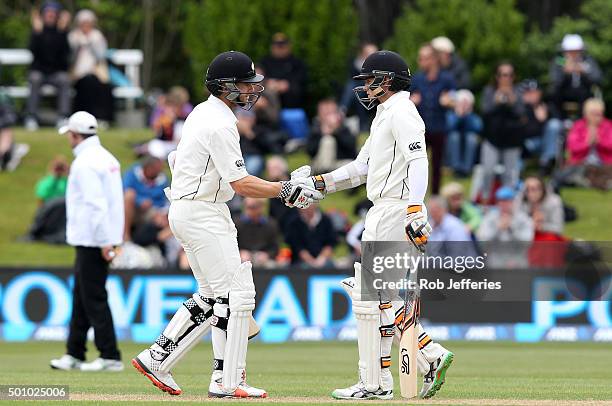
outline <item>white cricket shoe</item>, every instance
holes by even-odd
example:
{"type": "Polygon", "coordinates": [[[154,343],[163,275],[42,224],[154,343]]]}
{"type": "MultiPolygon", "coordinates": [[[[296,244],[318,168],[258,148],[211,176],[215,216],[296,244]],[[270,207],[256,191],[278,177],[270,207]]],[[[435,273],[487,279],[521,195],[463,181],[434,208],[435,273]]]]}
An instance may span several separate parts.
{"type": "Polygon", "coordinates": [[[118,372],[123,371],[124,367],[123,363],[118,360],[98,358],[90,363],[82,363],[80,369],[85,372],[118,372]]]}
{"type": "Polygon", "coordinates": [[[441,387],[445,380],[446,372],[452,363],[454,358],[454,353],[447,351],[433,363],[430,363],[430,369],[428,373],[424,375],[424,379],[420,395],[420,397],[425,399],[433,397],[441,387]]]}
{"type": "Polygon", "coordinates": [[[81,366],[82,362],[81,360],[77,359],[70,355],[66,354],[58,359],[53,359],[49,362],[52,369],[63,370],[79,370],[81,366]]]}
{"type": "Polygon", "coordinates": [[[183,392],[175,381],[171,373],[159,371],[155,364],[160,362],[154,360],[151,354],[151,352],[155,350],[145,349],[137,356],[131,360],[132,365],[142,374],[150,380],[154,385],[164,392],[166,392],[172,395],[179,395],[183,392]]]}
{"type": "Polygon", "coordinates": [[[372,399],[387,400],[393,399],[393,390],[384,390],[380,387],[375,391],[370,391],[366,389],[365,385],[361,380],[357,383],[349,387],[340,389],[336,389],[332,392],[331,396],[336,399],[349,400],[368,400],[372,399]]]}
{"type": "Polygon", "coordinates": [[[243,377],[242,381],[233,392],[229,392],[224,389],[222,383],[222,371],[215,370],[212,375],[208,395],[209,397],[224,398],[267,398],[268,394],[265,390],[253,387],[246,383],[246,373],[244,370],[242,376],[243,377]]]}

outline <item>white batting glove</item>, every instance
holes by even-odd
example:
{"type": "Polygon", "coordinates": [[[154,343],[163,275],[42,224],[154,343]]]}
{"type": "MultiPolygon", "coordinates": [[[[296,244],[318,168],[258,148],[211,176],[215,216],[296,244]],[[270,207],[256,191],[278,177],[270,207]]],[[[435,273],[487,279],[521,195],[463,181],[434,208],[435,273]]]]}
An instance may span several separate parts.
{"type": "MultiPolygon", "coordinates": [[[[303,185],[307,189],[312,190],[316,190],[322,194],[324,199],[324,196],[325,191],[318,188],[316,186],[315,176],[311,176],[311,167],[308,165],[304,165],[291,172],[290,177],[291,181],[296,181],[303,185]]],[[[294,205],[289,202],[285,201],[285,205],[289,207],[294,207],[294,205]]],[[[311,204],[316,200],[321,200],[319,199],[314,199],[310,204],[311,204]]]]}
{"type": "Polygon", "coordinates": [[[304,209],[308,207],[313,203],[324,198],[323,194],[309,186],[308,178],[299,178],[293,180],[281,182],[281,190],[278,196],[280,198],[290,207],[297,207],[301,209],[304,209]]]}
{"type": "Polygon", "coordinates": [[[425,252],[425,246],[432,230],[427,218],[422,211],[422,205],[414,205],[412,206],[408,206],[404,223],[407,239],[412,242],[415,247],[421,252],[425,252]]]}

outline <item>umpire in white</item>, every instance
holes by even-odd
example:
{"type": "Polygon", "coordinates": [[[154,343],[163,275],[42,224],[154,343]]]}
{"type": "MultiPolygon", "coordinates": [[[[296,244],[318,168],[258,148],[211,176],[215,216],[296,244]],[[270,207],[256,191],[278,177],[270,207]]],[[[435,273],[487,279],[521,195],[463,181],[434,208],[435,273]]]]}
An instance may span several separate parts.
{"type": "Polygon", "coordinates": [[[76,248],[76,254],[73,296],[73,306],[66,354],[60,358],[51,361],[51,367],[55,369],[79,369],[83,371],[122,371],[123,367],[117,345],[112,316],[107,301],[106,283],[109,264],[115,256],[115,247],[121,244],[124,224],[124,205],[120,165],[116,158],[101,145],[97,132],[98,127],[96,118],[87,112],[79,111],[70,117],[67,125],[59,129],[59,134],[67,134],[75,157],[70,169],[66,195],[67,227],[67,242],[76,248]],[[94,328],[95,344],[101,356],[91,363],[85,363],[87,333],[90,327],[94,328]]]}
{"type": "Polygon", "coordinates": [[[204,102],[199,104],[186,119],[177,151],[169,159],[173,175],[170,194],[169,220],[172,231],[183,246],[198,286],[198,292],[183,303],[155,343],[132,360],[132,365],[161,390],[178,396],[182,391],[173,378],[170,370],[201,338],[210,328],[215,362],[208,393],[211,397],[267,397],[266,391],[246,385],[245,371],[249,320],[255,305],[255,290],[249,261],[241,264],[237,241],[237,232],[226,203],[237,193],[246,197],[281,198],[286,204],[302,208],[306,207],[315,199],[324,198],[319,191],[302,186],[308,182],[307,178],[282,182],[269,182],[247,173],[239,144],[240,139],[233,110],[237,108],[250,109],[257,101],[263,89],[263,75],[256,74],[252,60],[242,52],[230,51],[219,54],[209,65],[206,76],[206,86],[212,95],[204,102]]]}

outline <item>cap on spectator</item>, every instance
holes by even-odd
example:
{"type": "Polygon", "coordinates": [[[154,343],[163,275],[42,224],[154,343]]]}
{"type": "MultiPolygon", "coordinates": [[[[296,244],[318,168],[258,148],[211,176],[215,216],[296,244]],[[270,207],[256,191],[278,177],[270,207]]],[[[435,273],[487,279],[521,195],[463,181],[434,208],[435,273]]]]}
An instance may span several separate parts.
{"type": "Polygon", "coordinates": [[[464,193],[464,189],[462,185],[460,183],[456,182],[451,182],[442,187],[440,194],[443,198],[448,199],[453,196],[464,193]]]}
{"type": "Polygon", "coordinates": [[[578,34],[566,34],[562,41],[561,47],[562,51],[579,51],[584,50],[584,43],[582,37],[578,34]]]}
{"type": "Polygon", "coordinates": [[[92,115],[84,111],[78,111],[70,116],[67,124],[59,128],[58,132],[63,135],[70,131],[80,134],[88,135],[92,135],[97,133],[98,124],[96,118],[92,115]]]}
{"type": "Polygon", "coordinates": [[[431,44],[432,46],[437,52],[452,53],[455,51],[455,47],[452,41],[448,38],[443,36],[440,36],[433,39],[432,38],[431,44]]]}
{"type": "Polygon", "coordinates": [[[45,1],[42,5],[40,9],[43,14],[47,9],[51,9],[57,12],[59,12],[62,8],[61,4],[55,1],[45,1]]]}
{"type": "Polygon", "coordinates": [[[76,14],[75,18],[76,24],[80,24],[84,22],[88,22],[95,23],[97,19],[96,15],[95,14],[92,10],[86,9],[82,9],[76,14]]]}
{"type": "Polygon", "coordinates": [[[272,44],[277,45],[282,45],[287,44],[290,42],[288,37],[285,33],[279,32],[275,33],[272,37],[272,44]]]}
{"type": "Polygon", "coordinates": [[[515,195],[515,192],[511,187],[505,186],[499,188],[496,192],[495,197],[498,201],[510,200],[514,199],[515,195]]]}

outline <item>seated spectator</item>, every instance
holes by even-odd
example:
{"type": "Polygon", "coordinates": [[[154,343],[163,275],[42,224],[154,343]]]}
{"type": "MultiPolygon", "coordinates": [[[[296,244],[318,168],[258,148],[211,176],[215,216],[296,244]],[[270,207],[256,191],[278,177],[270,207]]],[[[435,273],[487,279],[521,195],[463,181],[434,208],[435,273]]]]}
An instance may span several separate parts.
{"type": "Polygon", "coordinates": [[[605,104],[599,99],[591,98],[584,103],[583,112],[583,118],[575,122],[568,135],[566,145],[568,157],[568,165],[556,174],[553,181],[553,187],[557,189],[564,184],[571,184],[588,187],[592,186],[602,189],[612,189],[612,121],[604,117],[605,104]]]}
{"type": "Polygon", "coordinates": [[[49,173],[47,174],[37,182],[35,189],[36,196],[39,200],[40,205],[57,198],[61,198],[65,197],[67,185],[67,179],[69,167],[65,157],[61,155],[57,155],[49,164],[49,173]]]}
{"type": "Polygon", "coordinates": [[[482,214],[479,208],[464,198],[464,189],[462,185],[456,182],[446,184],[441,190],[441,195],[446,201],[448,213],[458,218],[462,221],[467,232],[474,238],[482,220],[482,214]]]}
{"type": "Polygon", "coordinates": [[[332,99],[324,99],[319,102],[317,106],[317,116],[313,125],[307,144],[307,151],[311,159],[311,165],[314,173],[325,173],[334,170],[343,165],[355,159],[357,155],[356,148],[356,139],[343,122],[343,117],[336,102],[332,99]]]}
{"type": "Polygon", "coordinates": [[[455,176],[464,177],[471,173],[475,160],[479,139],[479,135],[482,131],[482,121],[480,117],[473,112],[474,100],[474,95],[468,90],[463,89],[458,91],[454,94],[454,109],[449,111],[447,115],[448,136],[447,147],[450,167],[453,169],[455,176]]]}
{"type": "Polygon", "coordinates": [[[248,111],[237,107],[234,112],[237,118],[237,126],[240,137],[240,147],[245,161],[245,165],[248,173],[256,176],[260,176],[264,168],[264,162],[265,146],[263,143],[263,135],[257,131],[256,120],[256,113],[250,110],[248,111]]]}
{"type": "Polygon", "coordinates": [[[542,92],[536,79],[526,79],[520,84],[522,101],[525,106],[525,127],[524,131],[525,135],[524,147],[530,154],[539,153],[539,161],[540,173],[547,176],[551,173],[557,159],[562,127],[562,122],[557,116],[554,106],[549,105],[542,100],[542,92]]]}
{"type": "Polygon", "coordinates": [[[291,248],[292,254],[292,263],[302,265],[308,267],[320,268],[332,265],[333,248],[336,244],[337,238],[332,222],[320,209],[317,205],[311,205],[309,208],[298,211],[298,215],[292,218],[288,226],[286,241],[291,248]]]}
{"type": "Polygon", "coordinates": [[[546,187],[542,179],[534,176],[531,176],[525,179],[523,188],[517,197],[518,209],[532,219],[535,232],[534,241],[540,241],[561,238],[564,225],[564,213],[563,204],[560,197],[551,190],[546,187]]]}
{"type": "Polygon", "coordinates": [[[520,98],[518,90],[514,85],[514,66],[508,62],[502,62],[497,66],[494,84],[486,86],[483,92],[481,104],[484,126],[480,160],[483,174],[481,195],[481,199],[485,202],[490,202],[496,165],[503,164],[502,185],[511,188],[516,187],[519,179],[521,148],[523,144],[523,128],[520,120],[524,113],[524,106],[520,98]]]}
{"type": "Polygon", "coordinates": [[[152,216],[157,211],[166,207],[168,202],[163,189],[170,185],[167,178],[163,171],[163,162],[159,159],[151,156],[147,156],[139,163],[135,164],[126,171],[123,181],[124,186],[125,212],[125,219],[124,240],[127,241],[131,240],[131,232],[133,228],[152,216]]]}
{"type": "Polygon", "coordinates": [[[281,129],[280,120],[280,112],[281,108],[279,95],[267,87],[267,80],[265,72],[261,66],[256,66],[256,72],[264,76],[264,80],[262,84],[264,86],[264,90],[261,94],[258,102],[254,105],[253,110],[256,116],[257,130],[267,153],[278,154],[283,153],[285,144],[289,138],[287,133],[281,129]]]}
{"type": "Polygon", "coordinates": [[[437,51],[440,59],[440,64],[442,69],[446,70],[452,74],[455,84],[458,89],[470,89],[471,85],[471,77],[470,70],[467,64],[455,51],[455,47],[452,41],[446,37],[441,36],[432,39],[431,44],[433,48],[437,51]]]}
{"type": "Polygon", "coordinates": [[[355,206],[354,213],[360,220],[354,224],[348,232],[346,236],[346,240],[348,245],[352,248],[355,259],[359,261],[361,257],[362,250],[361,249],[361,244],[363,232],[365,229],[365,220],[368,210],[374,205],[369,199],[364,199],[355,206]]]}
{"type": "MultiPolygon", "coordinates": [[[[269,217],[275,220],[284,236],[286,241],[289,220],[292,218],[297,216],[297,210],[287,207],[281,199],[269,199],[269,217]]],[[[275,155],[267,159],[266,165],[267,179],[271,181],[281,181],[290,179],[287,161],[281,156],[275,155]]]]}
{"type": "Polygon", "coordinates": [[[429,198],[426,207],[427,207],[429,220],[432,230],[428,242],[428,255],[456,257],[461,256],[473,255],[475,251],[470,234],[460,219],[448,213],[448,209],[446,200],[439,196],[434,195],[429,198]]]}
{"type": "Polygon", "coordinates": [[[277,33],[273,36],[270,50],[270,54],[262,59],[260,64],[267,75],[267,81],[266,88],[280,95],[280,99],[282,108],[303,108],[305,104],[307,70],[304,62],[293,55],[290,41],[286,34],[282,33],[277,33]]]}
{"type": "Polygon", "coordinates": [[[600,84],[603,78],[601,70],[596,61],[585,53],[585,46],[582,37],[577,34],[568,34],[563,37],[561,47],[562,55],[557,57],[551,62],[549,74],[551,85],[551,93],[555,101],[557,108],[561,113],[563,118],[573,118],[581,112],[583,102],[593,96],[592,89],[594,85],[600,84]]]}
{"type": "Polygon", "coordinates": [[[173,235],[169,225],[167,207],[161,209],[152,211],[150,215],[142,222],[135,226],[131,235],[133,243],[141,247],[146,248],[150,256],[151,260],[155,266],[163,266],[169,264],[176,265],[179,260],[180,245],[173,235]],[[161,257],[164,259],[164,263],[160,263],[157,259],[161,257]]]}
{"type": "Polygon", "coordinates": [[[83,9],[78,12],[75,18],[77,27],[69,33],[68,39],[74,58],[71,69],[71,77],[74,82],[75,94],[73,111],[86,111],[93,115],[106,127],[113,118],[113,99],[112,90],[109,80],[108,66],[106,62],[107,43],[105,37],[96,27],[97,17],[91,10],[83,9]]]}
{"type": "Polygon", "coordinates": [[[342,111],[346,116],[353,108],[359,118],[360,130],[362,132],[368,131],[371,121],[370,114],[357,100],[354,93],[354,88],[361,85],[352,78],[360,73],[363,63],[367,57],[379,50],[377,46],[372,43],[366,42],[360,45],[359,51],[355,58],[351,60],[348,78],[344,86],[339,104],[342,111]]]}
{"type": "Polygon", "coordinates": [[[155,139],[136,148],[136,153],[139,155],[149,154],[161,159],[166,159],[168,155],[171,151],[175,150],[182,135],[182,127],[186,118],[193,109],[192,105],[189,101],[189,94],[186,89],[180,86],[173,86],[167,94],[159,97],[157,104],[151,116],[151,127],[155,133],[155,139]]]}
{"type": "Polygon", "coordinates": [[[264,215],[265,203],[265,199],[252,198],[248,197],[244,199],[244,209],[242,214],[236,224],[238,235],[238,245],[242,261],[250,261],[256,266],[273,266],[277,254],[279,249],[279,243],[280,233],[274,220],[264,215]]]}
{"type": "Polygon", "coordinates": [[[68,66],[70,53],[67,32],[71,17],[67,11],[61,9],[61,5],[54,1],[45,1],[39,11],[34,9],[31,14],[32,26],[29,48],[33,55],[33,60],[29,70],[28,79],[30,86],[30,93],[26,105],[26,116],[24,122],[27,130],[34,131],[38,129],[38,111],[41,94],[42,84],[50,84],[57,89],[58,104],[57,109],[59,125],[65,121],[70,112],[70,84],[68,72],[68,66]]]}
{"type": "Polygon", "coordinates": [[[17,120],[17,116],[8,97],[0,92],[0,171],[14,171],[17,167],[22,159],[29,151],[29,145],[20,143],[15,143],[12,127],[17,120]]]}

